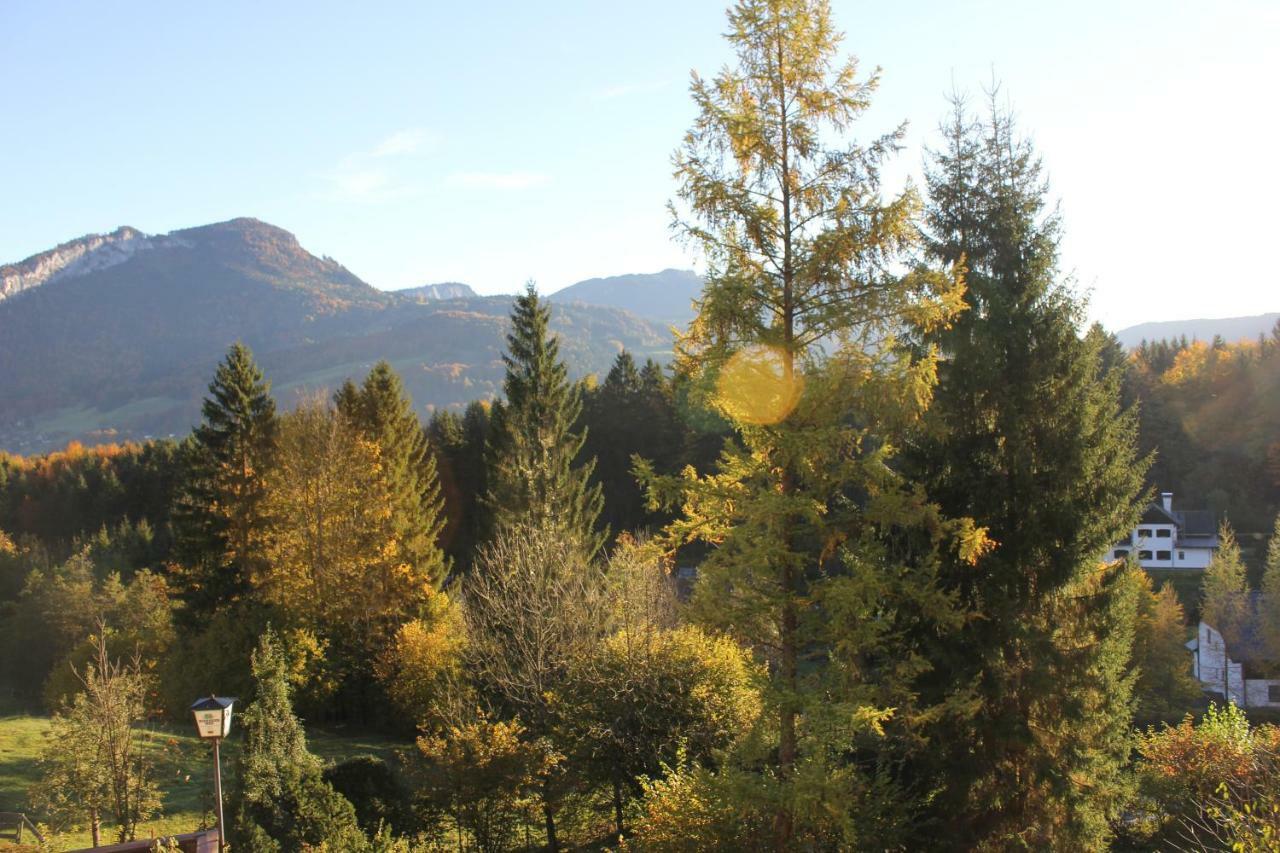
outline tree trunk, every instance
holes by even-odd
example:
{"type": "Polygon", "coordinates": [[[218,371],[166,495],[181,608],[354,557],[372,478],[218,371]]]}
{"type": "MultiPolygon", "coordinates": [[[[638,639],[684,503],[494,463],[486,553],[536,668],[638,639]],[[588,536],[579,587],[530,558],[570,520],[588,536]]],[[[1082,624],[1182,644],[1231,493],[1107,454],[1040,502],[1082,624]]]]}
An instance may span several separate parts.
{"type": "Polygon", "coordinates": [[[90,823],[92,847],[96,848],[101,845],[101,821],[98,813],[95,811],[90,814],[90,823]]]}
{"type": "Polygon", "coordinates": [[[615,778],[613,785],[614,789],[613,793],[616,831],[617,840],[621,841],[624,832],[623,817],[623,808],[622,785],[621,780],[615,778]]]}
{"type": "Polygon", "coordinates": [[[544,802],[543,807],[548,851],[559,851],[559,846],[556,831],[554,813],[552,807],[546,800],[544,788],[544,802]]]}

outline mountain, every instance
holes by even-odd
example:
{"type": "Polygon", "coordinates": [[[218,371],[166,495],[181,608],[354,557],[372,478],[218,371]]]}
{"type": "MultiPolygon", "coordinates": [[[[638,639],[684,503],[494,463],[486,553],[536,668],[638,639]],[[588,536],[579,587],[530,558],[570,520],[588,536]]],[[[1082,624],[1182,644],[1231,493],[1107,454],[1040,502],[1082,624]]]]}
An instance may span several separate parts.
{"type": "Polygon", "coordinates": [[[1125,348],[1134,348],[1144,341],[1179,338],[1184,335],[1188,338],[1208,342],[1219,336],[1229,342],[1256,338],[1259,334],[1268,335],[1280,319],[1280,312],[1252,316],[1211,319],[1200,319],[1143,323],[1120,330],[1116,336],[1125,348]]]}
{"type": "MultiPolygon", "coordinates": [[[[216,364],[231,343],[241,339],[253,349],[283,406],[363,375],[378,359],[389,359],[402,375],[420,413],[494,396],[500,391],[503,346],[511,297],[434,298],[420,291],[386,292],[370,286],[333,259],[313,256],[287,231],[251,218],[149,236],[130,227],[74,240],[0,270],[0,449],[34,453],[77,440],[93,442],[186,433],[199,418],[199,405],[216,364]]],[[[565,303],[555,305],[552,324],[573,373],[605,372],[617,351],[625,346],[639,357],[666,357],[672,344],[668,330],[616,308],[565,303]]]]}
{"type": "Polygon", "coordinates": [[[395,295],[405,297],[415,297],[424,300],[437,300],[470,299],[478,298],[478,294],[467,284],[455,282],[446,282],[444,283],[430,284],[394,291],[395,295]]]}
{"type": "Polygon", "coordinates": [[[667,269],[657,273],[623,275],[605,278],[596,278],[576,283],[551,294],[550,299],[561,304],[574,303],[621,308],[644,318],[683,329],[694,316],[692,303],[701,293],[702,279],[691,270],[667,269]]]}

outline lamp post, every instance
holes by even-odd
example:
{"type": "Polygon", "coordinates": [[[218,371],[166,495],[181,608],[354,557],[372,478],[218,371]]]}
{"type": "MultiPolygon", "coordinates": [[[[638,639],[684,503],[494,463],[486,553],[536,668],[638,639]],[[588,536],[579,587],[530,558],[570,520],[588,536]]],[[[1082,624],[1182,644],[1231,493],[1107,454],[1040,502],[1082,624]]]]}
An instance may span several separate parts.
{"type": "Polygon", "coordinates": [[[203,739],[212,740],[215,766],[215,792],[217,825],[219,834],[218,847],[219,851],[224,851],[226,841],[223,814],[223,800],[221,786],[220,757],[220,740],[229,735],[234,697],[219,697],[211,695],[192,703],[191,708],[199,736],[203,739]]]}

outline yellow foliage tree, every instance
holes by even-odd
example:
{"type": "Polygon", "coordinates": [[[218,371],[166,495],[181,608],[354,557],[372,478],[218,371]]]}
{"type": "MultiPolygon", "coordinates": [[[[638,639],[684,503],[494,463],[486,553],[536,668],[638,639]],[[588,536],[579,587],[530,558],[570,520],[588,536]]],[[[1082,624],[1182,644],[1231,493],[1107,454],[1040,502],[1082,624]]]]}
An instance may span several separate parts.
{"type": "Polygon", "coordinates": [[[386,479],[381,474],[380,449],[322,403],[315,400],[280,419],[276,461],[267,478],[263,512],[270,522],[263,534],[264,567],[253,576],[253,585],[289,627],[305,629],[327,644],[332,674],[340,682],[354,676],[350,690],[369,690],[373,677],[373,663],[392,642],[401,626],[415,617],[427,615],[434,592],[433,579],[405,560],[393,521],[393,503],[386,479]]]}

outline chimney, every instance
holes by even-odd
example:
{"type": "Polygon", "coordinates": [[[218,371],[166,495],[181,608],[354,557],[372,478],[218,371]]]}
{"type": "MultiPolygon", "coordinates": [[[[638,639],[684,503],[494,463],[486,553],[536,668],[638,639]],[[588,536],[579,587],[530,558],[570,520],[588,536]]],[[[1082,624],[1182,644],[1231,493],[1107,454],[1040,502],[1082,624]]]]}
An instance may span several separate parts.
{"type": "Polygon", "coordinates": [[[1172,504],[1173,492],[1161,492],[1161,501],[1164,511],[1171,513],[1172,511],[1172,504]]]}

